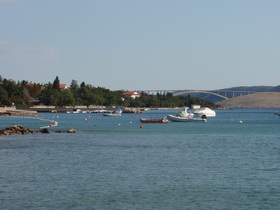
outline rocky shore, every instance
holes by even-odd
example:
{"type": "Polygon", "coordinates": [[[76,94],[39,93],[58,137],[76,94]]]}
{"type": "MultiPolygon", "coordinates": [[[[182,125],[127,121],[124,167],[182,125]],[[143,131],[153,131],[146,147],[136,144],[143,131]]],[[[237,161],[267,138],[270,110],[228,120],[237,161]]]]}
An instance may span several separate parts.
{"type": "MultiPolygon", "coordinates": [[[[40,133],[44,134],[51,133],[54,132],[49,130],[50,129],[45,128],[38,131],[35,131],[31,129],[27,129],[22,126],[18,125],[13,125],[4,129],[0,129],[0,136],[7,135],[19,135],[36,134],[40,133]]],[[[56,133],[73,133],[80,132],[79,130],[71,129],[70,129],[66,131],[53,131],[56,133]]]]}
{"type": "Polygon", "coordinates": [[[19,110],[15,108],[17,107],[0,107],[0,115],[9,116],[14,116],[29,115],[36,115],[38,114],[37,111],[25,110],[19,110]]]}

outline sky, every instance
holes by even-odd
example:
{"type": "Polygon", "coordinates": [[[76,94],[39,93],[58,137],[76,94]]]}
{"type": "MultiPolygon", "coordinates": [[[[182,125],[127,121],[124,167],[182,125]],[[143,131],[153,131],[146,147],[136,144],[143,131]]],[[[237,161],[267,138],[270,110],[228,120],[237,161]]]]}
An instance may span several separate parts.
{"type": "Polygon", "coordinates": [[[121,0],[0,0],[0,75],[4,78],[16,81],[26,81],[44,84],[54,81],[57,75],[61,83],[70,85],[73,79],[79,84],[83,82],[98,87],[102,87],[112,90],[212,90],[240,86],[280,86],[280,0],[121,0]]]}

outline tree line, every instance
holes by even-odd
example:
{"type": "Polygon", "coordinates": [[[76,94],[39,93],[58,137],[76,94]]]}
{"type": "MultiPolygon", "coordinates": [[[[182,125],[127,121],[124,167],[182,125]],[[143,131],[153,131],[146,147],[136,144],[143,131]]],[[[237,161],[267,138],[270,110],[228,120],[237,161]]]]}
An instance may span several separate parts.
{"type": "Polygon", "coordinates": [[[82,106],[99,105],[106,106],[139,107],[173,107],[190,106],[193,104],[200,104],[201,106],[205,106],[215,108],[215,104],[214,103],[200,98],[187,96],[175,96],[171,93],[151,95],[142,92],[140,97],[133,99],[129,97],[125,97],[121,94],[126,91],[121,90],[117,91],[112,91],[102,87],[95,87],[89,84],[82,83],[78,84],[76,80],[72,80],[70,87],[66,89],[60,89],[60,81],[58,75],[52,83],[43,84],[35,83],[30,83],[25,80],[16,82],[10,79],[4,79],[0,75],[0,104],[9,106],[11,105],[22,106],[37,103],[44,105],[65,106],[82,106]]]}

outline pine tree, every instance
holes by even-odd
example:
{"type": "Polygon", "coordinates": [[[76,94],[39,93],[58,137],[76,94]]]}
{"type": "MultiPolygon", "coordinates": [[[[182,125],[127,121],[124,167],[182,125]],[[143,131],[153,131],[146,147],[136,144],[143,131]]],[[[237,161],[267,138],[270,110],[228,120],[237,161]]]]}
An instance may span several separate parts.
{"type": "Polygon", "coordinates": [[[60,82],[58,77],[57,75],[53,83],[53,88],[57,90],[60,90],[60,82]]]}

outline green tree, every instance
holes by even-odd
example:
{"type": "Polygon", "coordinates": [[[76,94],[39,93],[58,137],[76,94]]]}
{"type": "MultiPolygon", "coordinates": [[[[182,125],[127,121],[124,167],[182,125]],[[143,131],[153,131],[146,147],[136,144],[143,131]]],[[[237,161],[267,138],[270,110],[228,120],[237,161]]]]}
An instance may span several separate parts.
{"type": "Polygon", "coordinates": [[[60,81],[58,77],[57,75],[53,83],[53,88],[56,90],[60,90],[60,81]]]}
{"type": "Polygon", "coordinates": [[[77,81],[73,79],[71,83],[70,88],[71,90],[75,90],[79,88],[77,81]]]}
{"type": "Polygon", "coordinates": [[[8,106],[12,105],[12,102],[8,96],[8,94],[6,90],[0,85],[0,105],[6,105],[8,106]]]}
{"type": "Polygon", "coordinates": [[[59,100],[57,105],[64,106],[73,106],[75,105],[75,101],[74,96],[71,90],[69,89],[65,89],[67,90],[60,91],[59,100]]]}

